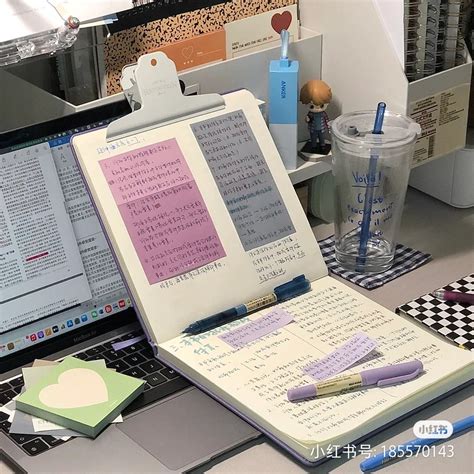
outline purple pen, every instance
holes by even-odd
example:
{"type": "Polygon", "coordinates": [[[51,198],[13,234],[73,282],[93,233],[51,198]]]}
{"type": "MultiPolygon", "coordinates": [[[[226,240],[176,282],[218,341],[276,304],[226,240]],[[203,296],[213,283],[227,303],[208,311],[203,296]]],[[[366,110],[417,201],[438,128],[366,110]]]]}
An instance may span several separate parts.
{"type": "Polygon", "coordinates": [[[417,377],[423,371],[423,365],[421,361],[417,360],[405,363],[391,365],[379,368],[365,370],[357,374],[352,374],[338,377],[313,384],[295,388],[288,390],[287,395],[289,401],[293,402],[315,397],[337,393],[348,390],[365,386],[376,385],[380,387],[411,380],[417,377]]]}
{"type": "Polygon", "coordinates": [[[432,295],[437,298],[443,300],[471,304],[469,305],[474,305],[474,293],[465,293],[452,291],[438,290],[433,292],[432,291],[432,295]]]}

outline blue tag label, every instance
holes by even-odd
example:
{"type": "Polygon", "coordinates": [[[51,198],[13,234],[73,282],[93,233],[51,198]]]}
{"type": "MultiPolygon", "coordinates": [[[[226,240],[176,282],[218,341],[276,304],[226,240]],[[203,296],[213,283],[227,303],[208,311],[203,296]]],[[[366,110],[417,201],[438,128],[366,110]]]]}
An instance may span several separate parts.
{"type": "Polygon", "coordinates": [[[298,79],[299,65],[298,61],[282,60],[274,60],[270,62],[269,79],[269,123],[278,124],[296,124],[297,120],[298,98],[299,94],[298,79]]]}

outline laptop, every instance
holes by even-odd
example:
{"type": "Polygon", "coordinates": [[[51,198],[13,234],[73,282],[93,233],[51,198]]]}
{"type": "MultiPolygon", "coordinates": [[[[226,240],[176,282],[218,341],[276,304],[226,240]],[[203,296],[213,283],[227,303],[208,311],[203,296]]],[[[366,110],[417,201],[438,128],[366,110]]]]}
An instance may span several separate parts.
{"type": "Polygon", "coordinates": [[[128,103],[124,100],[61,118],[1,134],[0,139],[0,448],[16,468],[31,472],[182,472],[198,466],[223,453],[259,436],[258,432],[155,358],[145,338],[70,148],[70,139],[73,134],[103,126],[130,111],[128,103]],[[67,355],[74,355],[84,360],[104,359],[108,367],[145,380],[145,392],[126,409],[123,422],[110,425],[94,440],[82,437],[62,438],[51,432],[31,432],[31,418],[27,433],[10,433],[12,418],[5,406],[12,408],[11,400],[23,389],[21,369],[37,359],[59,360],[67,355]],[[116,343],[131,341],[124,348],[117,348],[116,343]]]}

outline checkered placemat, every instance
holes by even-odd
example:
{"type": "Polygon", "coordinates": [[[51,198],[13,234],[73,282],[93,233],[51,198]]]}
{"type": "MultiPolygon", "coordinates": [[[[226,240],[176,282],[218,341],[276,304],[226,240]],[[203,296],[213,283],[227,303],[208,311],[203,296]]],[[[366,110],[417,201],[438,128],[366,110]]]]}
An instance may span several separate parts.
{"type": "MultiPolygon", "coordinates": [[[[456,302],[440,300],[429,294],[420,297],[397,308],[395,312],[401,312],[411,317],[459,345],[460,345],[472,351],[474,350],[474,305],[470,305],[456,302]]],[[[474,293],[474,274],[469,275],[442,288],[443,290],[474,293]]]]}
{"type": "Polygon", "coordinates": [[[360,273],[348,271],[339,265],[336,261],[334,249],[334,235],[319,242],[319,244],[323,257],[328,268],[331,272],[349,281],[367,289],[374,289],[381,286],[390,281],[419,267],[431,259],[431,255],[412,249],[401,244],[397,244],[396,248],[393,266],[388,271],[373,275],[367,275],[360,273]]]}

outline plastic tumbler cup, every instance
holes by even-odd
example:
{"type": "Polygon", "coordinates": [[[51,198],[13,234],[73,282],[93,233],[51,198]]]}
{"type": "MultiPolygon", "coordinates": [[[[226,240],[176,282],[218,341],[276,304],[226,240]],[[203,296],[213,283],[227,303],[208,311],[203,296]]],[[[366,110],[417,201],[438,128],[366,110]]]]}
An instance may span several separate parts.
{"type": "Polygon", "coordinates": [[[342,115],[331,123],[333,173],[335,182],[335,254],[337,262],[348,270],[364,273],[378,273],[389,269],[393,263],[399,227],[416,139],[421,132],[420,126],[410,118],[402,115],[386,112],[384,116],[382,134],[372,134],[376,111],[362,111],[342,115]]]}

